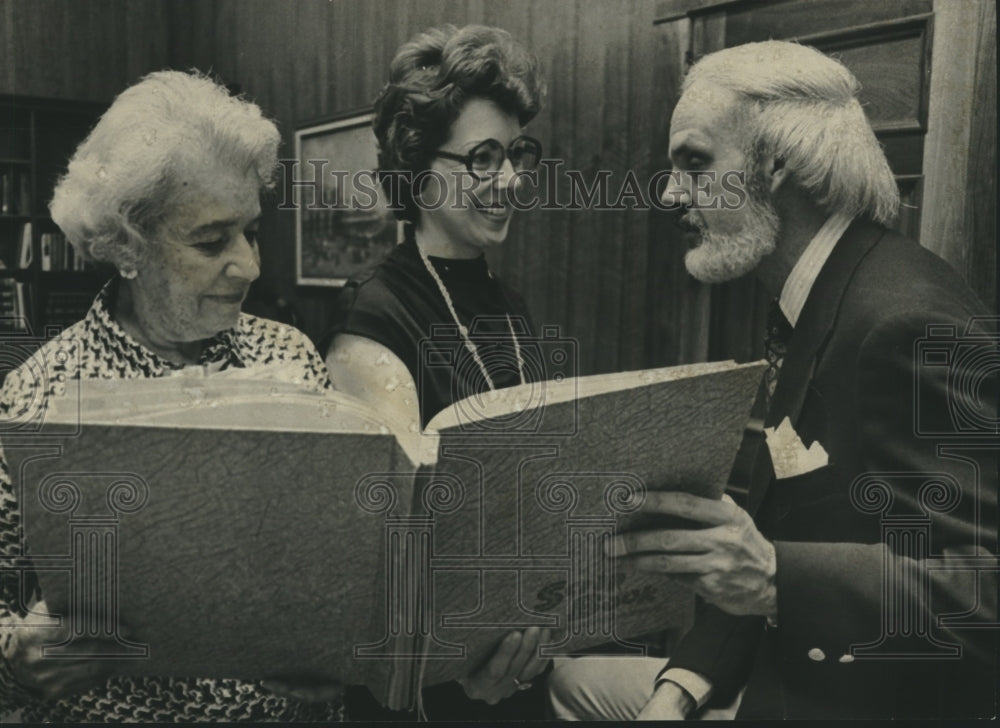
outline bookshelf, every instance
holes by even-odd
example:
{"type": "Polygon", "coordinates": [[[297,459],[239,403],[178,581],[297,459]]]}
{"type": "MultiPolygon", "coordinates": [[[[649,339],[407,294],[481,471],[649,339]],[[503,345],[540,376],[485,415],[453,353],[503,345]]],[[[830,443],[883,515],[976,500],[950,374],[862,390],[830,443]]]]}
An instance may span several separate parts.
{"type": "Polygon", "coordinates": [[[84,266],[49,216],[48,207],[56,181],[64,173],[70,156],[106,107],[102,104],[7,95],[0,95],[0,263],[0,334],[39,341],[50,338],[67,326],[82,318],[97,292],[110,275],[109,269],[91,264],[84,266]]]}

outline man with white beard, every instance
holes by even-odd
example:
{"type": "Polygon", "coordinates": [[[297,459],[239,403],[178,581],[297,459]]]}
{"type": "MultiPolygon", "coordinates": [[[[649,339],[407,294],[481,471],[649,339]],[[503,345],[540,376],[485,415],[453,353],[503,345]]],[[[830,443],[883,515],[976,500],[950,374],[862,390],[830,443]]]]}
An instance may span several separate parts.
{"type": "Polygon", "coordinates": [[[683,220],[699,231],[699,242],[685,257],[686,268],[697,279],[715,284],[753,273],[774,298],[768,334],[766,445],[758,454],[745,511],[726,496],[720,501],[651,489],[641,511],[686,518],[702,528],[639,531],[618,535],[609,556],[689,585],[701,598],[694,626],[666,661],[628,658],[578,659],[558,667],[550,679],[555,714],[566,719],[682,719],[727,706],[731,717],[758,719],[983,717],[995,714],[997,594],[996,336],[966,328],[987,309],[942,259],[888,229],[900,205],[894,177],[857,99],[859,84],[843,65],[804,45],[773,41],[736,47],[706,56],[691,69],[671,121],[670,156],[675,168],[663,200],[689,207],[683,220]],[[944,347],[982,342],[984,356],[964,367],[953,359],[917,359],[933,330],[954,332],[944,347]],[[939,449],[942,440],[958,432],[953,413],[970,407],[981,427],[939,449]],[[745,205],[726,204],[726,174],[745,173],[745,205]],[[912,540],[893,540],[904,522],[921,533],[912,540]],[[978,381],[977,392],[958,391],[954,381],[978,381]]]}

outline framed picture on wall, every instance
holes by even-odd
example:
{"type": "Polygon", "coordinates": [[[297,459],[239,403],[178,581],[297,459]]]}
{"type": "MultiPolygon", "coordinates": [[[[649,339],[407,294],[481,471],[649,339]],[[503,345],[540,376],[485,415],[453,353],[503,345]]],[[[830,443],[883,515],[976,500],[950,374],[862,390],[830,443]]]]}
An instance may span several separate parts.
{"type": "Polygon", "coordinates": [[[319,180],[316,186],[298,184],[294,186],[292,199],[295,206],[296,234],[296,272],[298,285],[341,286],[350,278],[378,264],[402,237],[402,225],[395,220],[374,174],[376,166],[376,141],[371,126],[372,114],[370,110],[341,114],[329,120],[306,125],[295,132],[296,181],[319,180]]]}

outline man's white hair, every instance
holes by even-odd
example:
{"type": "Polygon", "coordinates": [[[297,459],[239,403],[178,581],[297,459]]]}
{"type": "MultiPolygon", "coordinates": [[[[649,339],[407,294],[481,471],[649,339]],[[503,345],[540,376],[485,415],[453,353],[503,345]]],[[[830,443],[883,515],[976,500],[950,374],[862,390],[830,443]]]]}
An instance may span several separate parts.
{"type": "Polygon", "coordinates": [[[88,259],[111,263],[120,269],[134,268],[189,176],[209,159],[240,173],[255,175],[262,189],[270,187],[276,168],[280,135],[274,123],[263,116],[257,105],[231,95],[226,89],[199,72],[164,71],[152,73],[121,93],[76,151],[65,174],[57,183],[49,211],[68,239],[88,259]]]}
{"type": "Polygon", "coordinates": [[[772,155],[782,160],[793,176],[794,182],[809,194],[814,201],[830,213],[839,212],[852,216],[865,215],[887,226],[898,215],[899,195],[892,171],[857,98],[860,84],[845,66],[817,50],[791,42],[769,41],[742,45],[709,54],[692,66],[684,82],[684,91],[697,83],[727,88],[746,101],[746,117],[752,137],[747,145],[756,159],[772,155]]]}

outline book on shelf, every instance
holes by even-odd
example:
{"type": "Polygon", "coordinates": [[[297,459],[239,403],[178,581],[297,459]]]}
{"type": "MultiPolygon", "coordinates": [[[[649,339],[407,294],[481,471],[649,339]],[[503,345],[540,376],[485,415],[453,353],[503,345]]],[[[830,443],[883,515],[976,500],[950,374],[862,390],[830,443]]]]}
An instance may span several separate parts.
{"type": "Polygon", "coordinates": [[[24,282],[18,281],[15,286],[15,290],[17,311],[17,317],[22,323],[22,328],[27,328],[27,323],[30,319],[31,314],[28,284],[24,282]]]}
{"type": "Polygon", "coordinates": [[[31,185],[30,172],[25,169],[18,175],[19,201],[19,212],[23,215],[30,215],[32,207],[31,200],[31,185]]]}
{"type": "Polygon", "coordinates": [[[83,319],[92,304],[94,296],[90,290],[51,290],[45,295],[44,316],[45,325],[47,329],[54,327],[65,328],[83,319]]]}
{"type": "Polygon", "coordinates": [[[5,276],[0,278],[0,331],[6,332],[23,330],[24,326],[23,315],[20,308],[17,286],[17,281],[12,278],[5,276]]]}
{"type": "Polygon", "coordinates": [[[45,232],[40,237],[41,260],[40,265],[41,270],[46,272],[55,271],[69,271],[78,270],[77,256],[73,247],[61,232],[45,232]]]}
{"type": "MultiPolygon", "coordinates": [[[[13,331],[25,333],[28,329],[28,317],[26,284],[8,276],[2,276],[0,280],[0,331],[9,332],[13,331]]],[[[6,341],[7,346],[13,342],[6,341]]]]}
{"type": "Polygon", "coordinates": [[[20,241],[18,253],[18,267],[23,270],[30,268],[33,260],[33,247],[32,222],[27,222],[22,225],[21,230],[20,241]]]}
{"type": "Polygon", "coordinates": [[[30,180],[30,172],[25,168],[20,170],[15,163],[0,169],[0,215],[29,215],[31,211],[30,180]]]}
{"type": "Polygon", "coordinates": [[[279,375],[256,370],[147,380],[70,380],[65,394],[24,418],[25,426],[4,436],[4,449],[20,491],[26,537],[49,608],[84,626],[53,654],[78,655],[84,637],[104,636],[124,672],[157,675],[199,674],[243,679],[313,677],[367,685],[381,702],[393,708],[411,707],[420,686],[461,678],[485,663],[508,631],[536,625],[552,630],[542,655],[576,654],[601,644],[623,654],[642,655],[636,636],[690,624],[694,597],[679,583],[632,571],[602,551],[616,530],[637,527],[634,512],[649,490],[674,489],[720,498],[765,365],[723,362],[531,383],[460,401],[435,417],[426,430],[341,393],[310,393],[279,375]],[[83,618],[68,609],[72,602],[87,611],[83,618]]]}
{"type": "Polygon", "coordinates": [[[53,270],[53,235],[50,233],[43,233],[40,237],[40,270],[44,272],[48,272],[53,270]]]}
{"type": "Polygon", "coordinates": [[[15,280],[3,275],[0,279],[0,317],[6,318],[10,318],[16,315],[16,305],[15,280]]]}
{"type": "Polygon", "coordinates": [[[51,240],[53,270],[64,270],[65,241],[61,234],[57,233],[49,233],[51,240]]]}

